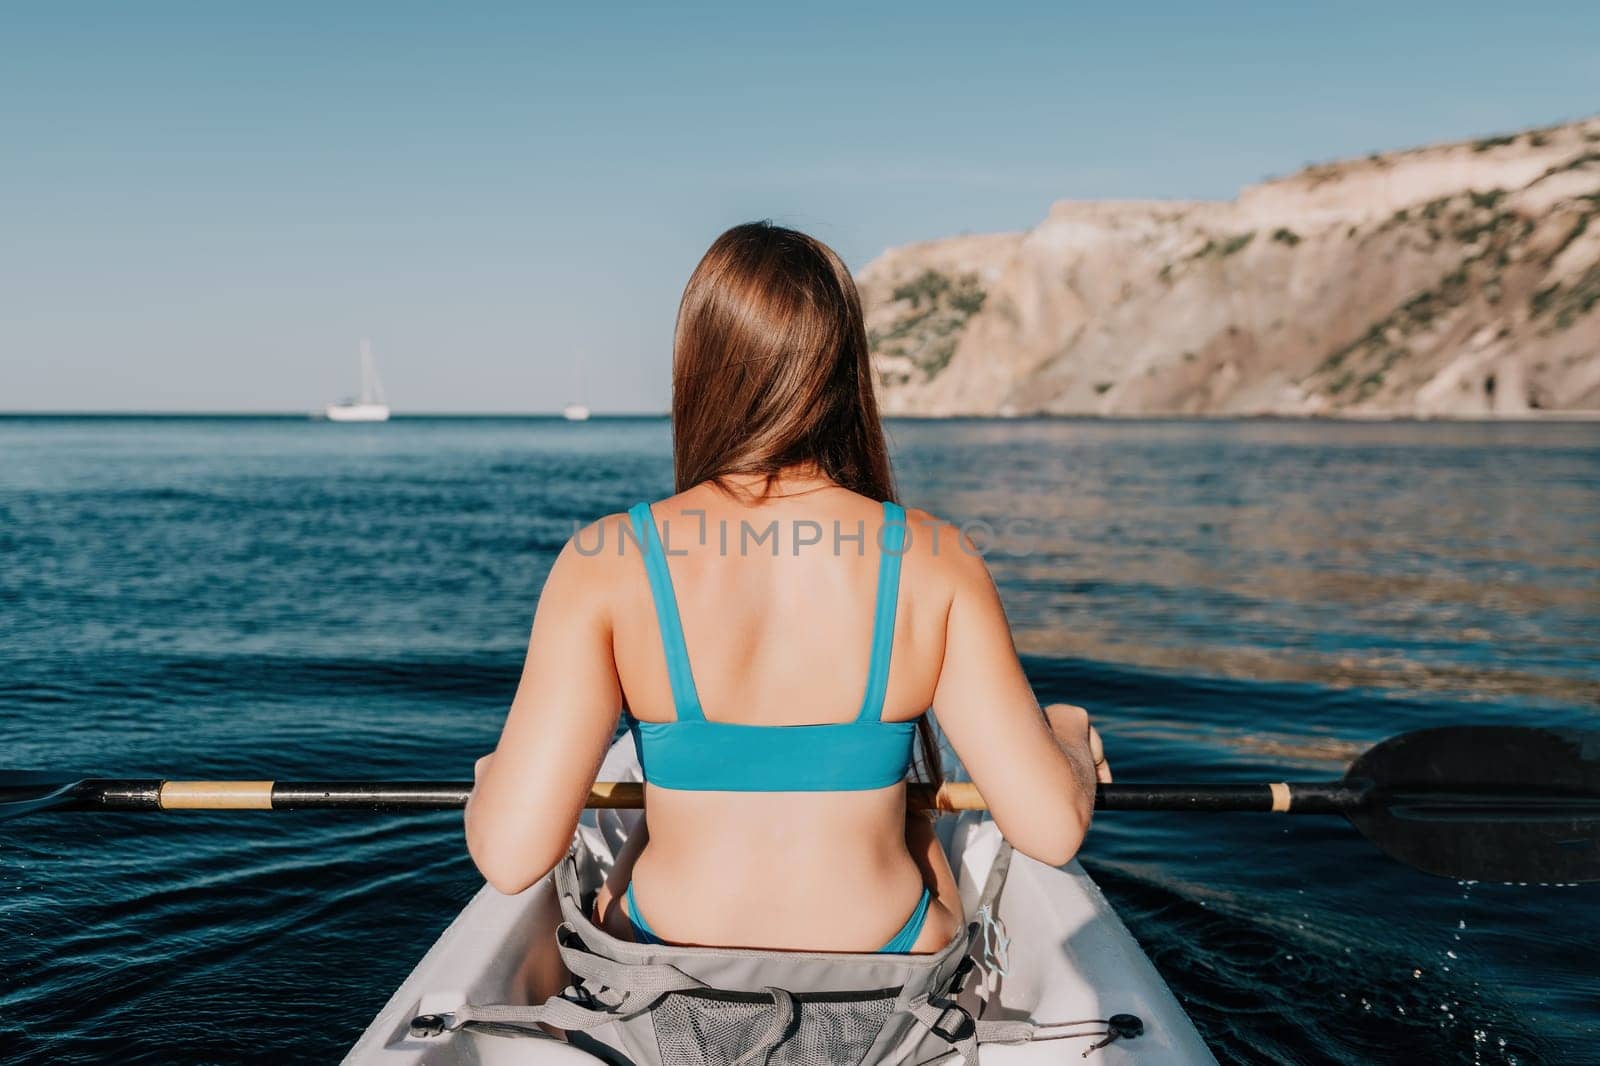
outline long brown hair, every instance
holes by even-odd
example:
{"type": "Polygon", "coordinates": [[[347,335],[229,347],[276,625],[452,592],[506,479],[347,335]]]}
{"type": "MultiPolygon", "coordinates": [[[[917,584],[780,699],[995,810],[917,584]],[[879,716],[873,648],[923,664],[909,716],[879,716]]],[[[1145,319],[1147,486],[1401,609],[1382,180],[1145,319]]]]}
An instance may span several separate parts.
{"type": "MultiPolygon", "coordinates": [[[[842,487],[879,501],[896,499],[887,445],[877,405],[859,292],[846,266],[831,248],[811,236],[764,221],[734,226],[716,239],[696,267],[684,291],[675,329],[672,410],[675,483],[678,492],[707,481],[722,484],[727,475],[759,475],[771,482],[786,467],[810,466],[842,487]]],[[[928,717],[918,718],[921,777],[936,784],[942,777],[938,745],[928,717]]]]}
{"type": "Polygon", "coordinates": [[[845,488],[881,501],[895,497],[887,447],[876,403],[860,297],[847,268],[832,249],[808,235],[765,221],[735,226],[718,237],[697,266],[684,291],[677,319],[674,349],[672,411],[676,490],[735,474],[773,476],[785,468],[806,463],[845,488]]]}

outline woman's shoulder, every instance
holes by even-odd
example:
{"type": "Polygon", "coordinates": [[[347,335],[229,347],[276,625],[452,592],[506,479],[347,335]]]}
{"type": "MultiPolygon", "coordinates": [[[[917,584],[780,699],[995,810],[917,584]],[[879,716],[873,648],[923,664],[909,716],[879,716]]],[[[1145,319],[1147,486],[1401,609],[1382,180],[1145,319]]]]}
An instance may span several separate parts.
{"type": "Polygon", "coordinates": [[[904,551],[906,565],[914,567],[918,573],[940,581],[948,582],[953,590],[974,581],[988,582],[989,578],[987,567],[983,560],[981,546],[967,526],[924,509],[907,505],[905,509],[907,530],[904,551]]]}
{"type": "MultiPolygon", "coordinates": [[[[614,581],[619,570],[619,562],[638,551],[639,541],[629,512],[619,512],[605,515],[574,530],[563,545],[551,570],[552,579],[558,575],[568,580],[593,586],[614,581]]],[[[631,565],[638,566],[636,558],[631,565]]]]}

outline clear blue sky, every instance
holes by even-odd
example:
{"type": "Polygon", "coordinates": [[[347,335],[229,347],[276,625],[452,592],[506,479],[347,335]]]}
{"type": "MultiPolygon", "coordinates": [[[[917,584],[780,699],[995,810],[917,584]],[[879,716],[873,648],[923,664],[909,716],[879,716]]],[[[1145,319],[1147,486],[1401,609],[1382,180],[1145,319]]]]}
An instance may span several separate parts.
{"type": "Polygon", "coordinates": [[[1600,110],[1600,3],[1404,4],[904,5],[593,5],[554,14],[533,3],[39,3],[0,6],[0,409],[307,410],[354,389],[357,339],[369,335],[398,411],[553,410],[573,394],[581,355],[591,404],[602,410],[664,410],[672,317],[686,274],[715,233],[737,221],[767,216],[817,233],[858,268],[888,245],[964,232],[1027,228],[1059,197],[1230,197],[1239,186],[1317,160],[1553,122],[1600,110]]]}

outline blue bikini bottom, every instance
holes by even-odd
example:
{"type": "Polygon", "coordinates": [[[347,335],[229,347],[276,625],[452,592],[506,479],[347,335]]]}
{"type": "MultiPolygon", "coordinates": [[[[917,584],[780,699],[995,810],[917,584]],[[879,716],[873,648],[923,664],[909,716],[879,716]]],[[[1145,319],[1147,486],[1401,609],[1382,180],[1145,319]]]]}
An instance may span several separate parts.
{"type": "MultiPolygon", "coordinates": [[[[916,942],[924,925],[930,900],[930,891],[924,887],[918,901],[910,915],[897,933],[875,953],[894,954],[908,954],[916,942]]],[[[646,944],[664,944],[644,919],[637,906],[632,882],[630,880],[625,893],[625,909],[636,942],[646,944]]]]}

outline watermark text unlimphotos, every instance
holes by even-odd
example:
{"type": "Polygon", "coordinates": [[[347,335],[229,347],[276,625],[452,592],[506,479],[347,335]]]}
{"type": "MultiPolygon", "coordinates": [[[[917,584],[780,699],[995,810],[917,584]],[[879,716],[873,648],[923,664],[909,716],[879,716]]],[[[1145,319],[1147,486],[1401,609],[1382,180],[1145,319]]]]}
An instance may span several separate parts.
{"type": "MultiPolygon", "coordinates": [[[[1039,532],[1038,523],[1023,517],[994,522],[978,519],[955,523],[933,518],[879,523],[870,531],[866,521],[825,523],[803,519],[785,522],[775,519],[763,524],[741,519],[735,524],[724,519],[710,523],[704,510],[682,510],[687,522],[662,521],[658,533],[665,555],[686,555],[691,548],[713,548],[719,555],[788,554],[799,557],[803,552],[825,551],[837,556],[852,552],[865,556],[870,542],[875,551],[902,555],[926,537],[933,555],[953,551],[984,557],[1003,544],[1007,555],[1028,556],[1039,532]]],[[[628,549],[643,550],[640,535],[630,523],[596,523],[586,527],[576,522],[572,541],[579,554],[590,557],[610,551],[622,556],[628,549]]]]}

